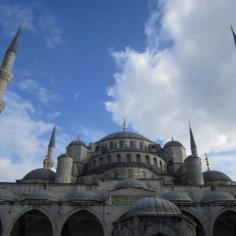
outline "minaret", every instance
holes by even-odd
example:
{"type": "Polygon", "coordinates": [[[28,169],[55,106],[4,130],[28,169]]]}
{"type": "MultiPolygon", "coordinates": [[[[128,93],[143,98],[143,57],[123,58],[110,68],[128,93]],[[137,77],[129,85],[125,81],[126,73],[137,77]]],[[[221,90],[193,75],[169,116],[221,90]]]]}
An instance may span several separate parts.
{"type": "Polygon", "coordinates": [[[4,107],[4,103],[3,98],[5,90],[9,83],[13,78],[13,75],[12,70],[13,66],[16,56],[17,49],[19,40],[20,33],[22,29],[22,24],[18,29],[7,50],[6,50],[4,58],[2,64],[0,68],[0,113],[3,111],[4,107]]]}
{"type": "Polygon", "coordinates": [[[52,154],[53,156],[53,151],[55,147],[55,138],[56,130],[56,126],[54,126],[52,134],[49,142],[47,154],[45,157],[44,161],[43,162],[43,168],[46,169],[50,169],[52,168],[54,164],[52,154]]]}
{"type": "Polygon", "coordinates": [[[193,134],[191,127],[191,125],[189,121],[189,125],[190,137],[190,144],[192,156],[198,157],[198,153],[197,148],[193,134]]]}
{"type": "Polygon", "coordinates": [[[203,185],[204,183],[202,171],[201,158],[199,157],[198,156],[197,148],[193,134],[190,123],[189,122],[190,140],[191,155],[186,158],[185,160],[186,178],[186,182],[191,185],[203,185]]]}

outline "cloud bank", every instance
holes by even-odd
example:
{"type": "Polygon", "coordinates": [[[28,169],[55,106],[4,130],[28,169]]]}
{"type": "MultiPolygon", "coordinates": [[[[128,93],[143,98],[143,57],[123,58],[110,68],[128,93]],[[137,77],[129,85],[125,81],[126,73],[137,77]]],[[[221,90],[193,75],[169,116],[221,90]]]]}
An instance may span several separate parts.
{"type": "MultiPolygon", "coordinates": [[[[106,109],[112,113],[113,120],[120,124],[123,117],[126,117],[133,129],[155,140],[159,139],[170,140],[171,136],[180,141],[188,148],[189,142],[187,121],[191,121],[197,142],[201,153],[206,152],[216,153],[236,150],[236,127],[235,122],[236,112],[235,105],[236,95],[235,91],[236,85],[236,53],[230,28],[230,24],[235,23],[236,29],[236,2],[231,0],[211,0],[207,1],[185,0],[167,0],[163,1],[151,1],[150,16],[145,26],[145,32],[147,39],[146,49],[142,52],[127,48],[123,51],[113,52],[113,57],[118,67],[118,72],[114,75],[115,84],[108,89],[108,94],[111,98],[106,104],[106,109]]],[[[219,160],[215,167],[226,169],[219,160]]],[[[232,171],[227,171],[233,176],[232,171]]],[[[236,168],[236,160],[233,164],[236,168]]]]}

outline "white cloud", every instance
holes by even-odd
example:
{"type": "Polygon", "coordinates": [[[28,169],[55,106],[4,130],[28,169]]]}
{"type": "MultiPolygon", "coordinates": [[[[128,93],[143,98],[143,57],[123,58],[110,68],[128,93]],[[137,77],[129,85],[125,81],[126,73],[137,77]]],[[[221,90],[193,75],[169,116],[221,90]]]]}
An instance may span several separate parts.
{"type": "Polygon", "coordinates": [[[46,45],[50,48],[54,48],[61,44],[62,42],[62,32],[60,28],[56,22],[56,18],[53,16],[49,14],[44,13],[43,15],[39,17],[38,22],[39,27],[44,33],[45,31],[45,37],[46,45]]]}
{"type": "Polygon", "coordinates": [[[23,80],[18,83],[17,84],[19,89],[24,91],[28,93],[29,94],[33,94],[37,96],[38,100],[46,104],[47,104],[50,102],[56,102],[60,101],[60,96],[50,91],[46,88],[38,84],[37,82],[26,77],[27,78],[23,80]]]}
{"type": "Polygon", "coordinates": [[[73,95],[73,100],[76,101],[77,101],[81,93],[79,92],[75,92],[73,95]]]}
{"type": "Polygon", "coordinates": [[[5,4],[0,4],[0,25],[4,32],[11,35],[15,33],[17,28],[22,21],[24,22],[24,29],[40,34],[43,38],[48,48],[54,48],[58,46],[63,42],[62,37],[62,31],[58,24],[55,16],[48,12],[42,7],[39,6],[39,4],[35,4],[32,6],[20,4],[12,3],[5,4]]]}
{"type": "MultiPolygon", "coordinates": [[[[33,169],[42,167],[42,160],[43,160],[47,150],[48,141],[52,130],[53,124],[47,123],[41,120],[35,119],[35,114],[37,113],[30,102],[17,95],[14,93],[8,93],[5,99],[6,105],[4,112],[1,113],[0,140],[0,181],[15,181],[15,179],[20,179],[28,172],[33,169]]],[[[55,158],[60,153],[64,152],[65,147],[69,137],[64,131],[58,128],[55,154],[55,158]]]]}
{"type": "MultiPolygon", "coordinates": [[[[162,139],[169,140],[172,135],[177,139],[183,142],[185,146],[189,145],[187,120],[191,121],[200,152],[214,152],[236,150],[236,130],[235,121],[236,111],[234,103],[236,96],[235,90],[236,84],[236,51],[229,25],[236,20],[236,2],[231,0],[211,0],[207,1],[185,0],[166,0],[164,1],[157,1],[145,26],[145,31],[147,38],[147,45],[145,51],[141,52],[127,48],[123,51],[112,53],[119,70],[115,75],[115,85],[108,89],[108,94],[112,99],[106,103],[107,110],[112,112],[114,121],[120,124],[123,117],[127,119],[134,129],[154,139],[162,139]]],[[[236,160],[233,165],[236,167],[236,160]]]]}

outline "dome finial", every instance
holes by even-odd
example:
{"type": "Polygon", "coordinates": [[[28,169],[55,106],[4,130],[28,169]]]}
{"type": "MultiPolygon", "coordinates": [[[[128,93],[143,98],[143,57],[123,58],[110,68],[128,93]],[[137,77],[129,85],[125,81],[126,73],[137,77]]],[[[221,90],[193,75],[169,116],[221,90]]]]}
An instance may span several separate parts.
{"type": "Polygon", "coordinates": [[[210,172],[210,166],[208,156],[206,152],[205,154],[205,159],[208,172],[209,170],[210,172]]]}
{"type": "Polygon", "coordinates": [[[126,120],[127,119],[123,118],[123,132],[126,132],[127,127],[126,126],[126,120]]]}
{"type": "Polygon", "coordinates": [[[172,136],[171,140],[172,138],[172,141],[174,141],[174,137],[172,136]]]}

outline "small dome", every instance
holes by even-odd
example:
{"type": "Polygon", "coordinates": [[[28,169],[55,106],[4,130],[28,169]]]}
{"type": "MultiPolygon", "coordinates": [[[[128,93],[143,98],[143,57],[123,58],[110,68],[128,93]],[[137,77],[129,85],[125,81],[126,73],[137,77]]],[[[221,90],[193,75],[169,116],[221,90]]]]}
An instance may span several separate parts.
{"type": "Polygon", "coordinates": [[[75,201],[88,200],[86,201],[96,200],[95,195],[92,191],[75,191],[77,192],[70,193],[67,198],[70,201],[75,201]]]}
{"type": "Polygon", "coordinates": [[[100,141],[104,141],[113,139],[126,138],[140,139],[148,141],[150,141],[150,140],[143,136],[139,134],[133,132],[129,132],[125,131],[126,132],[118,132],[110,134],[101,139],[100,141]]]}
{"type": "Polygon", "coordinates": [[[171,146],[176,146],[183,147],[183,145],[178,141],[173,140],[168,142],[164,145],[164,148],[173,147],[171,146]]]}
{"type": "Polygon", "coordinates": [[[165,216],[172,216],[181,215],[181,213],[177,206],[173,203],[172,203],[167,200],[161,198],[155,197],[148,197],[139,200],[131,206],[127,213],[126,212],[125,217],[129,217],[141,215],[150,216],[154,216],[152,215],[158,216],[156,215],[165,216]]]}
{"type": "Polygon", "coordinates": [[[57,199],[52,193],[46,190],[38,189],[40,190],[34,190],[32,193],[28,193],[24,195],[23,200],[41,200],[52,201],[56,201],[57,199]]]}
{"type": "Polygon", "coordinates": [[[231,180],[226,174],[222,173],[223,172],[208,170],[210,171],[207,171],[203,172],[203,174],[204,182],[206,183],[218,181],[225,182],[231,182],[231,180]]]}
{"type": "Polygon", "coordinates": [[[87,147],[87,145],[82,141],[78,139],[73,141],[67,146],[69,147],[73,145],[81,145],[85,147],[87,147]]]}
{"type": "Polygon", "coordinates": [[[235,201],[235,199],[230,193],[221,191],[210,191],[212,192],[208,192],[202,197],[201,202],[204,203],[223,202],[228,201],[235,201]]]}
{"type": "Polygon", "coordinates": [[[35,180],[42,180],[40,179],[51,181],[49,182],[54,182],[55,180],[55,172],[49,169],[39,168],[40,169],[36,169],[31,171],[27,174],[24,176],[23,180],[32,180],[30,179],[35,180]]]}
{"type": "Polygon", "coordinates": [[[193,202],[193,201],[189,195],[185,193],[179,192],[168,192],[164,194],[163,193],[162,198],[163,198],[172,202],[193,202]]]}
{"type": "Polygon", "coordinates": [[[12,201],[17,199],[17,196],[13,193],[10,191],[6,189],[0,189],[0,201],[12,201]]]}
{"type": "Polygon", "coordinates": [[[136,188],[147,189],[147,187],[146,183],[143,182],[136,179],[125,179],[123,180],[122,180],[119,182],[114,186],[114,190],[122,189],[127,188],[136,188]]]}

